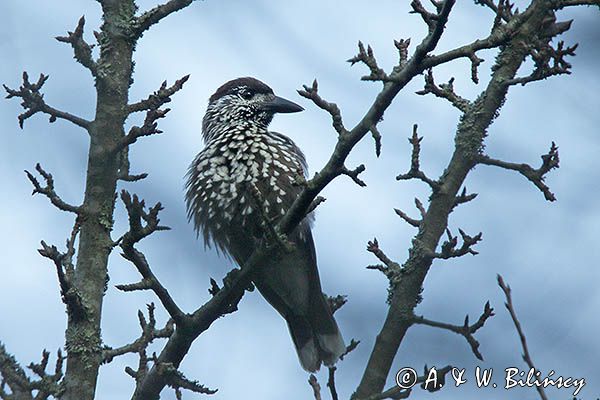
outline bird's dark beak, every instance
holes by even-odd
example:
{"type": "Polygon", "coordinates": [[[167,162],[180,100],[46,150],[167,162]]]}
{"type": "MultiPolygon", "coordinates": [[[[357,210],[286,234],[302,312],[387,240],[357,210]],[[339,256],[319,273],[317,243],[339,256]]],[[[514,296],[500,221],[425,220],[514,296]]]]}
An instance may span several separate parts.
{"type": "Polygon", "coordinates": [[[262,104],[261,106],[262,110],[274,113],[292,113],[299,112],[304,110],[304,108],[297,104],[293,102],[280,97],[276,97],[269,101],[262,104]]]}

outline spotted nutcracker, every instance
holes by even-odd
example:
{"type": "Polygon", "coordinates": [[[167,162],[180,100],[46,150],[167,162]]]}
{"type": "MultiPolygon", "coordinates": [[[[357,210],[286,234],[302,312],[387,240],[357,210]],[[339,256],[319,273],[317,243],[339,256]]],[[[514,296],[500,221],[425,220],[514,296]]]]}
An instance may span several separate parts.
{"type": "MultiPolygon", "coordinates": [[[[271,88],[257,79],[246,77],[230,81],[221,86],[210,98],[202,126],[205,148],[196,156],[188,171],[186,196],[188,216],[208,247],[213,245],[241,265],[248,259],[264,234],[265,224],[275,224],[284,215],[300,192],[297,178],[306,174],[306,163],[303,153],[288,136],[267,129],[275,113],[290,113],[302,111],[302,107],[288,100],[275,96],[271,88]]],[[[330,308],[322,292],[317,268],[315,249],[311,232],[311,215],[303,220],[289,236],[293,249],[259,266],[253,276],[253,282],[265,299],[285,318],[302,367],[311,372],[318,370],[321,364],[333,365],[345,350],[344,342],[330,308]]]]}

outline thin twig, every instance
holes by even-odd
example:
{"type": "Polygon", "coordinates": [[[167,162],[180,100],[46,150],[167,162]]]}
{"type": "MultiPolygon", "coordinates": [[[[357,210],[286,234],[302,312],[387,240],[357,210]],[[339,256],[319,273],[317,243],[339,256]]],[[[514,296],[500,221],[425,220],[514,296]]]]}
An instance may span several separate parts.
{"type": "Polygon", "coordinates": [[[340,110],[336,103],[331,103],[323,99],[318,93],[318,83],[316,79],[315,79],[310,87],[306,85],[303,85],[303,90],[297,90],[298,94],[304,97],[313,101],[313,103],[330,114],[332,119],[332,124],[334,128],[339,135],[347,134],[348,132],[344,126],[340,110]]]}
{"type": "Polygon", "coordinates": [[[422,221],[423,220],[417,220],[410,217],[405,213],[401,210],[396,208],[394,210],[397,215],[399,216],[406,222],[410,225],[417,228],[419,227],[422,221]]]}
{"type": "MultiPolygon", "coordinates": [[[[509,312],[519,336],[523,351],[523,359],[531,370],[537,371],[531,358],[528,348],[526,338],[516,314],[512,301],[511,291],[510,286],[505,283],[501,275],[497,275],[498,284],[504,292],[506,299],[505,306],[509,312]]],[[[548,400],[542,385],[535,385],[538,392],[542,400],[548,400]]]]}
{"type": "Polygon", "coordinates": [[[25,170],[26,175],[34,187],[32,195],[41,194],[47,197],[54,206],[63,211],[75,213],[75,214],[79,215],[82,209],[81,206],[74,206],[63,201],[60,196],[56,193],[54,185],[54,180],[52,175],[43,169],[38,162],[35,167],[35,168],[45,181],[45,186],[42,186],[34,175],[29,172],[30,171],[25,170]]]}

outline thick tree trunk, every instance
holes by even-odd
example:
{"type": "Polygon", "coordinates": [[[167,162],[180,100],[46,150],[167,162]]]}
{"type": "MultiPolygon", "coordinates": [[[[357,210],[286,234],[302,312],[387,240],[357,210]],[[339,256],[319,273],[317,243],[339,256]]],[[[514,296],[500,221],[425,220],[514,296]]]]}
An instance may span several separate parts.
{"type": "Polygon", "coordinates": [[[97,97],[96,116],[89,129],[90,139],[86,184],[77,263],[73,282],[83,301],[86,314],[81,318],[69,318],[66,334],[66,347],[68,354],[65,382],[64,400],[93,400],[99,368],[101,361],[101,315],[103,298],[108,279],[107,268],[108,260],[113,244],[110,234],[113,222],[120,157],[115,149],[124,135],[124,122],[127,115],[128,93],[132,75],[132,58],[134,43],[125,30],[124,22],[133,19],[136,5],[130,1],[103,2],[104,22],[101,31],[101,57],[98,63],[98,72],[96,81],[97,97]]]}

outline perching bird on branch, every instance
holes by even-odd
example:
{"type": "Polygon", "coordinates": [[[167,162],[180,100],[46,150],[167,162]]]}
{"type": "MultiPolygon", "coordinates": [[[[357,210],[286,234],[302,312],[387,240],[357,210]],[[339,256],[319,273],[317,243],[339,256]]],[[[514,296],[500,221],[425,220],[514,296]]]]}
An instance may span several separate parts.
{"type": "MultiPolygon", "coordinates": [[[[186,198],[189,218],[193,221],[197,232],[202,234],[206,245],[213,245],[242,266],[265,235],[265,228],[274,225],[284,215],[300,192],[299,178],[305,176],[307,167],[303,153],[289,137],[267,129],[275,113],[290,113],[302,111],[302,107],[288,100],[275,96],[271,88],[257,79],[247,77],[233,80],[222,85],[210,98],[202,127],[205,148],[195,158],[188,171],[186,198]]],[[[309,217],[306,217],[290,235],[292,249],[258,267],[253,276],[253,282],[263,296],[285,319],[303,368],[312,372],[318,370],[321,364],[333,365],[346,350],[344,342],[330,308],[321,290],[309,217]]]]}

